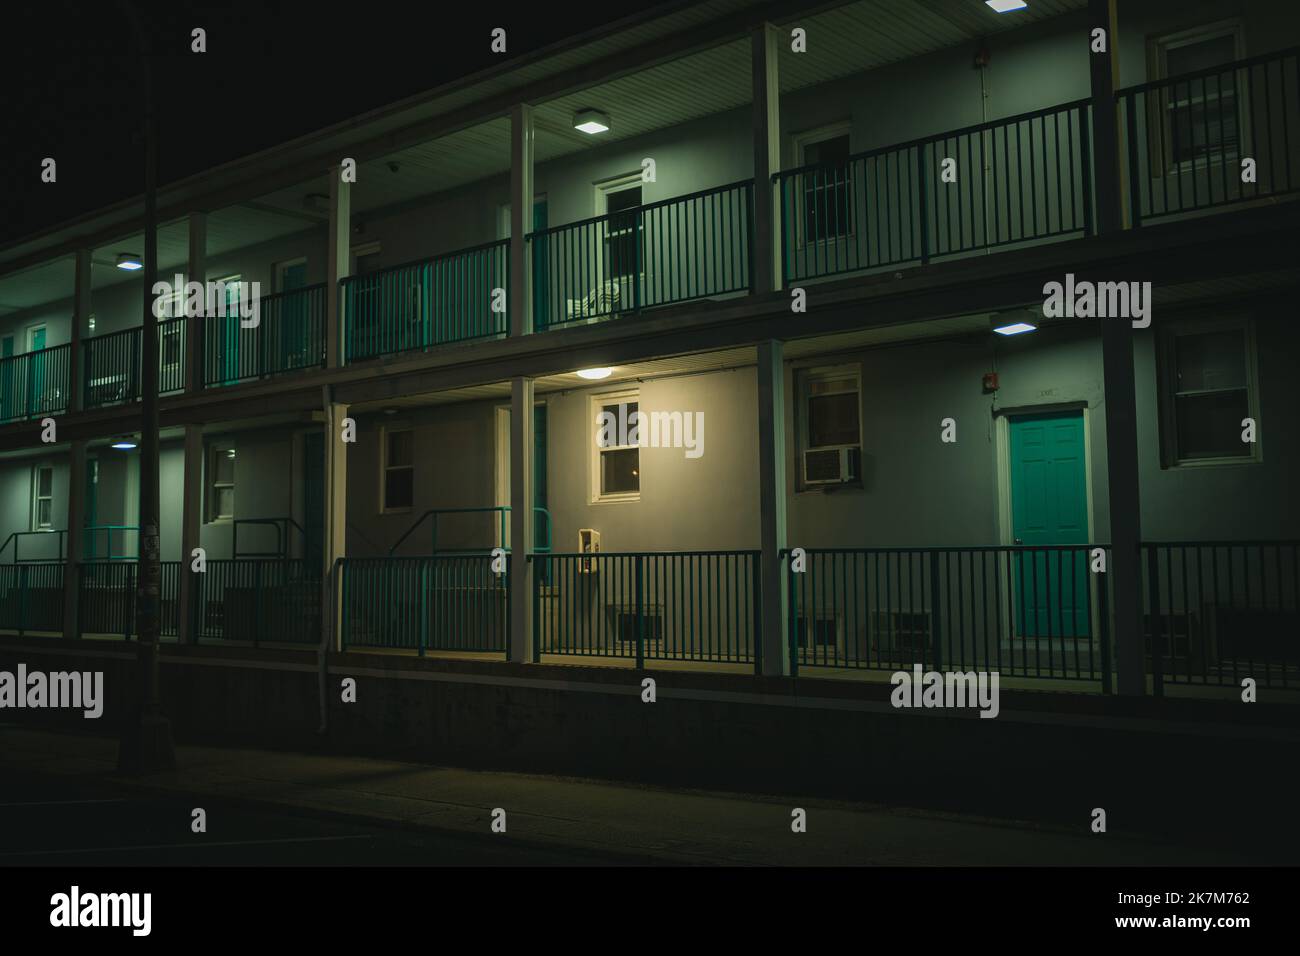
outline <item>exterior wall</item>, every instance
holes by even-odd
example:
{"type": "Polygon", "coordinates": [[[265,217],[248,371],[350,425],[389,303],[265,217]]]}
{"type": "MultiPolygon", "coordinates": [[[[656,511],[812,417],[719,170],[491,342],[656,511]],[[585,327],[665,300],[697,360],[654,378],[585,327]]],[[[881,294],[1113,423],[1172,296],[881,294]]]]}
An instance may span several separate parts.
{"type": "MultiPolygon", "coordinates": [[[[235,466],[235,518],[274,518],[293,517],[296,503],[302,496],[301,468],[294,468],[294,441],[292,432],[283,428],[206,436],[202,512],[200,543],[211,560],[232,557],[233,528],[230,520],[208,521],[206,450],[212,442],[233,439],[236,451],[235,466]]],[[[240,526],[240,551],[274,549],[276,535],[269,528],[240,526]]],[[[173,491],[163,497],[171,499],[172,518],[164,512],[163,531],[170,527],[179,547],[181,495],[173,491]]],[[[290,547],[298,547],[296,532],[291,532],[290,547]]]]}

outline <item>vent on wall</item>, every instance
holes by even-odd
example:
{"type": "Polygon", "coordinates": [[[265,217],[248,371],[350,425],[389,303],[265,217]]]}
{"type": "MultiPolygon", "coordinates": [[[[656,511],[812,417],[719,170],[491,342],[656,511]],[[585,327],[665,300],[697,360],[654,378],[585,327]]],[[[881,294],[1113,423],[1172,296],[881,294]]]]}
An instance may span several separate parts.
{"type": "Polygon", "coordinates": [[[861,471],[861,449],[857,446],[838,447],[807,450],[803,453],[803,476],[805,485],[814,486],[840,484],[859,479],[861,471]]]}

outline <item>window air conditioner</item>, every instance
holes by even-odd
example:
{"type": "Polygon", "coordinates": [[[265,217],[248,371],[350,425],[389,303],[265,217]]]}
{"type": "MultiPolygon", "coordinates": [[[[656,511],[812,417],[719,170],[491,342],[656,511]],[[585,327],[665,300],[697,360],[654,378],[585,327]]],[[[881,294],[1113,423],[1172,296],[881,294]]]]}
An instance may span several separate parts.
{"type": "Polygon", "coordinates": [[[861,449],[857,446],[840,446],[806,450],[803,454],[803,482],[808,486],[840,484],[856,480],[860,477],[861,449]]]}

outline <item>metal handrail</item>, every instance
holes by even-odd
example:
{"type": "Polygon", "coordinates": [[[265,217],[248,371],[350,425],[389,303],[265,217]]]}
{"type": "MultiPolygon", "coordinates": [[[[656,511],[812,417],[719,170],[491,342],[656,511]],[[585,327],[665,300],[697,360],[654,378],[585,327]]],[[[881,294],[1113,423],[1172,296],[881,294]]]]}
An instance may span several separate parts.
{"type": "MultiPolygon", "coordinates": [[[[500,528],[501,540],[505,541],[505,516],[511,511],[511,506],[494,506],[489,507],[447,508],[426,510],[397,540],[389,551],[389,557],[394,556],[397,549],[430,517],[434,518],[431,531],[431,554],[439,553],[437,546],[437,517],[443,514],[500,513],[500,528]]],[[[552,521],[550,513],[545,507],[535,506],[533,512],[545,515],[546,541],[545,545],[532,547],[533,551],[539,553],[550,553],[552,538],[552,521]]],[[[512,548],[506,547],[508,553],[512,548]]]]}
{"type": "Polygon", "coordinates": [[[298,531],[305,544],[306,538],[306,531],[296,520],[289,516],[250,518],[239,518],[231,521],[231,532],[232,536],[231,549],[232,559],[264,557],[286,558],[286,541],[289,525],[298,531]],[[241,524],[250,525],[272,526],[276,532],[276,549],[272,551],[252,551],[240,552],[238,548],[238,529],[241,524]]]}

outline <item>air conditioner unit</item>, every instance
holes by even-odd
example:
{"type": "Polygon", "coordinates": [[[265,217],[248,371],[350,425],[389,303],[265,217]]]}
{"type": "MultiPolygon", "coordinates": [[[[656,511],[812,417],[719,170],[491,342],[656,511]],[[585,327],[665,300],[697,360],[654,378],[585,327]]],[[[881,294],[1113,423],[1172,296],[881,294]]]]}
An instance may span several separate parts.
{"type": "Polygon", "coordinates": [[[861,478],[861,449],[857,446],[841,446],[806,450],[803,454],[803,483],[808,486],[841,484],[861,478]]]}

